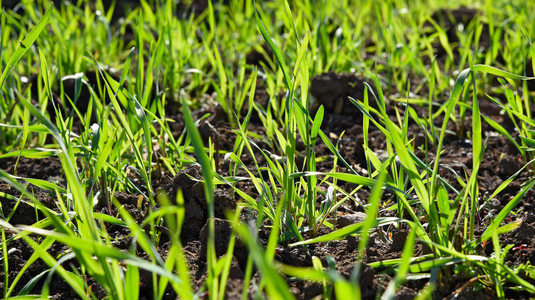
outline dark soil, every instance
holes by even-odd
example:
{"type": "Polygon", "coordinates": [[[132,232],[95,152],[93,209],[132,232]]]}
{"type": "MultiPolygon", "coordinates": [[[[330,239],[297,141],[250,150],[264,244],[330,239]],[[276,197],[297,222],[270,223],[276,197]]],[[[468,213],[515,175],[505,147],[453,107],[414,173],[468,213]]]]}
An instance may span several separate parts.
{"type": "MultiPolygon", "coordinates": [[[[310,245],[308,249],[278,245],[275,260],[294,266],[312,266],[312,256],[318,256],[326,267],[330,260],[336,261],[335,270],[346,279],[350,278],[356,266],[360,266],[359,286],[364,299],[372,299],[385,290],[393,275],[381,269],[374,269],[368,265],[373,262],[400,257],[408,232],[407,227],[385,228],[372,234],[363,262],[356,262],[358,238],[350,235],[341,240],[310,245]]],[[[311,92],[314,99],[313,108],[324,105],[325,115],[322,130],[336,143],[343,132],[343,137],[339,142],[340,152],[350,165],[363,172],[366,164],[363,148],[362,113],[351,104],[347,98],[363,99],[365,81],[376,94],[371,80],[352,74],[340,74],[329,72],[313,77],[311,84],[311,92]]],[[[165,193],[173,204],[176,200],[176,193],[180,189],[184,195],[185,219],[181,237],[195,289],[202,286],[206,278],[207,207],[200,166],[188,165],[177,175],[166,181],[162,179],[154,183],[155,190],[165,193]]],[[[479,217],[476,233],[481,234],[491,220],[518,192],[532,174],[525,170],[497,198],[487,199],[499,185],[522,167],[524,163],[519,153],[505,138],[493,135],[489,126],[485,125],[488,142],[480,170],[479,186],[481,195],[479,217]]],[[[522,219],[520,228],[500,237],[503,246],[514,245],[505,259],[512,266],[528,263],[535,264],[535,219],[534,194],[530,191],[517,208],[518,213],[507,221],[522,219]]],[[[458,134],[447,135],[441,160],[440,176],[460,189],[456,176],[472,171],[471,142],[464,138],[458,125],[450,124],[449,128],[458,134]]],[[[0,159],[0,169],[19,176],[64,183],[61,165],[56,157],[40,159],[16,158],[0,159]]],[[[237,202],[230,188],[219,185],[215,193],[215,211],[216,253],[219,257],[226,252],[232,231],[230,224],[226,219],[226,212],[236,210],[237,202]]],[[[0,183],[0,203],[3,214],[7,217],[16,209],[9,220],[12,225],[31,225],[44,216],[34,208],[30,200],[23,197],[20,203],[5,194],[18,198],[21,194],[5,183],[0,183]]],[[[232,151],[235,138],[219,108],[205,106],[193,114],[198,118],[208,112],[213,115],[200,124],[200,130],[205,140],[212,138],[220,150],[232,151]]],[[[489,299],[495,296],[489,291],[476,290],[474,284],[465,286],[469,279],[461,275],[444,280],[434,293],[436,299],[451,297],[458,291],[457,299],[489,299]]],[[[241,296],[248,255],[248,251],[238,238],[226,288],[227,298],[232,299],[241,296]]],[[[11,240],[7,246],[9,269],[7,276],[10,283],[20,273],[33,251],[23,239],[11,240]]],[[[450,39],[457,39],[454,24],[467,22],[478,14],[475,10],[462,8],[462,11],[439,11],[435,17],[446,30],[450,39]]],[[[139,195],[116,191],[114,196],[138,222],[142,222],[148,210],[147,203],[139,203],[139,195]]],[[[311,299],[324,293],[321,284],[287,278],[290,290],[299,299],[311,299]]],[[[416,155],[429,163],[434,157],[433,144],[427,144],[423,129],[413,122],[408,133],[419,150],[416,155]]],[[[351,202],[340,207],[335,222],[339,229],[363,219],[363,210],[359,203],[351,202]]],[[[126,251],[133,241],[127,228],[108,224],[106,230],[117,242],[115,246],[126,251]]],[[[76,294],[58,276],[54,276],[50,286],[50,294],[53,299],[76,299],[76,294]]],[[[49,267],[43,261],[38,260],[25,270],[12,295],[16,295],[30,280],[49,267]]],[[[426,284],[428,280],[412,280],[405,283],[395,296],[399,299],[413,299],[426,284]]],[[[28,189],[48,208],[58,211],[54,193],[28,184],[28,189]]],[[[386,149],[385,139],[378,129],[371,127],[368,146],[378,154],[386,149]]],[[[482,112],[505,126],[508,121],[490,104],[482,102],[482,112]]],[[[141,272],[141,293],[145,299],[151,299],[152,277],[141,272]]],[[[162,228],[162,237],[157,251],[165,258],[171,245],[166,229],[162,228]]],[[[177,121],[172,129],[173,134],[180,135],[184,127],[179,114],[168,117],[177,121]]],[[[105,298],[105,291],[88,277],[88,282],[97,298],[105,298]]],[[[264,107],[267,103],[267,93],[259,86],[255,99],[264,107]]],[[[262,244],[266,245],[269,231],[266,220],[258,235],[262,244]]],[[[397,110],[403,112],[403,106],[387,103],[387,111],[394,119],[397,110]]],[[[68,250],[55,243],[48,251],[56,257],[68,250]]],[[[332,155],[325,145],[319,144],[316,149],[317,157],[332,155]]],[[[257,126],[259,119],[253,117],[250,130],[263,135],[261,127],[257,126]]],[[[247,62],[254,65],[265,61],[263,56],[251,55],[247,62]]],[[[492,245],[481,245],[481,255],[489,256],[493,253],[492,245]]],[[[103,205],[97,205],[96,210],[117,216],[116,207],[110,211],[103,205]]],[[[428,249],[421,244],[416,244],[414,256],[427,253],[428,249]]],[[[256,222],[254,212],[244,211],[241,219],[256,222]]],[[[358,195],[362,204],[366,202],[370,190],[362,189],[358,195]]],[[[333,162],[326,161],[318,164],[318,171],[329,170],[333,162]]],[[[243,161],[251,171],[255,169],[252,158],[243,157],[243,161]]],[[[66,269],[79,269],[74,260],[63,263],[66,269]]],[[[507,297],[516,298],[530,297],[519,292],[510,292],[507,297]]],[[[255,295],[257,285],[251,284],[248,291],[251,298],[255,295]]],[[[395,200],[394,195],[385,191],[383,201],[395,200]]],[[[41,294],[42,280],[30,292],[41,294]]],[[[414,106],[419,114],[427,115],[427,108],[414,106]]],[[[0,278],[6,277],[3,259],[0,265],[0,278]]],[[[174,300],[177,296],[170,290],[164,298],[174,300]]],[[[354,185],[341,183],[341,187],[349,192],[354,185]]],[[[4,296],[4,281],[0,279],[0,296],[4,296]]],[[[263,157],[258,153],[258,161],[261,166],[266,165],[263,157]]],[[[255,272],[252,281],[257,282],[260,274],[255,272]]],[[[371,105],[377,105],[369,93],[371,105]]],[[[190,12],[199,13],[196,5],[190,12]]],[[[323,227],[322,234],[331,230],[323,227]]],[[[218,165],[224,165],[222,156],[218,165]]],[[[222,175],[226,175],[224,169],[220,168],[222,175]]],[[[85,102],[83,94],[79,101],[85,102]]],[[[437,126],[443,121],[436,120],[437,126]]]]}

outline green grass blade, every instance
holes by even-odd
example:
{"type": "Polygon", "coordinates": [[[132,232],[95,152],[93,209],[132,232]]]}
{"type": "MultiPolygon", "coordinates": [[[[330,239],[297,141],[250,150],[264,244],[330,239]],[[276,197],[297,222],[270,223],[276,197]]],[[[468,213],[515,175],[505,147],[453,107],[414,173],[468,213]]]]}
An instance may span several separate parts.
{"type": "Polygon", "coordinates": [[[488,73],[493,75],[502,77],[514,80],[534,80],[535,78],[535,77],[528,77],[511,73],[502,70],[491,66],[479,64],[477,64],[473,66],[473,70],[475,71],[479,71],[488,73]]]}
{"type": "Polygon", "coordinates": [[[210,158],[209,158],[204,149],[202,139],[193,119],[192,115],[185,98],[182,98],[182,110],[188,135],[194,147],[196,157],[202,168],[202,172],[204,180],[204,186],[205,194],[208,210],[208,224],[209,228],[207,252],[208,272],[208,278],[211,278],[212,282],[209,282],[209,290],[213,293],[217,294],[217,280],[215,280],[215,266],[216,258],[214,240],[214,194],[213,175],[210,158]]]}
{"type": "MultiPolygon", "coordinates": [[[[517,193],[513,199],[508,202],[505,206],[493,219],[496,225],[500,225],[507,217],[511,211],[515,208],[522,199],[525,194],[535,185],[535,179],[533,178],[526,182],[523,188],[517,193]]],[[[484,232],[482,235],[484,236],[490,233],[491,231],[490,227],[488,227],[484,232]]]]}
{"type": "Polygon", "coordinates": [[[362,232],[359,237],[358,249],[357,260],[362,261],[365,255],[365,250],[368,245],[369,237],[369,233],[370,229],[374,228],[378,222],[379,208],[379,202],[381,197],[383,193],[383,185],[387,175],[387,173],[384,169],[384,166],[381,166],[378,177],[372,189],[371,194],[368,200],[368,206],[366,209],[366,218],[363,222],[362,232]]]}
{"type": "Polygon", "coordinates": [[[9,60],[0,78],[0,89],[2,89],[8,76],[14,67],[21,58],[29,49],[43,30],[48,22],[54,6],[50,4],[50,6],[46,12],[36,25],[24,39],[20,43],[18,47],[12,55],[9,60]]]}
{"type": "MultiPolygon", "coordinates": [[[[312,243],[327,242],[332,240],[336,240],[341,239],[351,234],[362,232],[363,226],[364,228],[364,223],[357,223],[342,228],[338,230],[332,232],[318,237],[290,244],[289,246],[294,247],[294,246],[312,244],[312,243]]],[[[405,220],[393,217],[381,217],[373,220],[373,224],[370,228],[403,222],[405,222],[405,220]]]]}
{"type": "Polygon", "coordinates": [[[257,10],[255,1],[252,2],[255,8],[255,18],[257,23],[257,27],[258,27],[264,39],[268,44],[270,48],[273,52],[281,70],[283,72],[284,80],[287,90],[291,90],[292,87],[290,78],[287,71],[287,68],[282,55],[278,47],[274,43],[259,15],[257,10]]]}
{"type": "Polygon", "coordinates": [[[126,299],[139,299],[139,292],[140,284],[139,271],[138,267],[131,264],[128,264],[126,270],[125,278],[126,276],[125,282],[125,286],[124,284],[125,289],[124,294],[125,292],[126,299]]]}
{"type": "Polygon", "coordinates": [[[437,175],[438,177],[438,172],[443,143],[449,118],[454,108],[457,104],[460,96],[464,88],[464,84],[467,78],[470,74],[470,69],[465,69],[460,73],[455,82],[453,90],[447,103],[446,108],[445,115],[438,141],[437,149],[433,171],[431,178],[431,187],[430,192],[434,193],[436,181],[437,175]]]}
{"type": "Polygon", "coordinates": [[[504,136],[520,151],[523,156],[525,156],[525,152],[507,130],[502,126],[491,118],[486,116],[482,114],[483,115],[481,115],[488,124],[498,132],[504,136]]]}

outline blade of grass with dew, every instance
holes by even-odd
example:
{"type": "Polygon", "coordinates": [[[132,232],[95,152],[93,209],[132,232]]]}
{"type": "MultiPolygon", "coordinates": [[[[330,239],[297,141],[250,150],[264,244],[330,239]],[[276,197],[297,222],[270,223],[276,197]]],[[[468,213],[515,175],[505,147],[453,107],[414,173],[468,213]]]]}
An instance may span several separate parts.
{"type": "MultiPolygon", "coordinates": [[[[150,202],[154,203],[152,186],[150,183],[150,171],[146,168],[141,151],[137,145],[135,138],[130,125],[120,106],[118,101],[114,94],[115,87],[118,83],[114,80],[105,72],[94,58],[92,58],[101,76],[105,81],[106,86],[111,103],[128,139],[130,142],[134,151],[135,157],[139,167],[141,168],[141,176],[146,183],[146,187],[148,191],[147,196],[150,202]]],[[[139,103],[134,98],[131,99],[136,107],[136,111],[143,127],[145,134],[149,133],[149,137],[150,135],[149,125],[143,110],[143,109],[139,107],[139,103]]],[[[150,149],[152,144],[151,140],[146,140],[147,136],[145,135],[145,143],[148,148],[146,149],[150,149]]],[[[123,93],[118,93],[119,95],[123,93]]]]}
{"type": "Polygon", "coordinates": [[[59,219],[52,210],[47,207],[35,198],[35,196],[23,186],[19,182],[19,181],[15,179],[10,175],[6,173],[0,169],[0,179],[7,183],[18,191],[23,195],[30,199],[34,207],[44,214],[47,219],[51,221],[54,227],[57,231],[62,232],[73,233],[70,228],[65,226],[59,219]]]}
{"type": "MultiPolygon", "coordinates": [[[[81,222],[86,226],[79,226],[78,230],[80,230],[81,235],[87,238],[96,239],[98,234],[97,233],[95,221],[92,216],[92,212],[81,186],[79,175],[74,165],[75,164],[75,160],[70,143],[65,143],[62,136],[57,127],[28,101],[24,99],[20,99],[20,103],[26,107],[42,124],[46,126],[59,145],[62,152],[59,155],[65,176],[70,187],[73,196],[76,211],[80,214],[81,222]]],[[[48,82],[48,72],[47,68],[43,68],[43,75],[45,82],[48,82]]],[[[46,66],[47,64],[45,56],[41,56],[42,62],[40,62],[46,66]]],[[[50,85],[46,88],[50,89],[50,85]]]]}

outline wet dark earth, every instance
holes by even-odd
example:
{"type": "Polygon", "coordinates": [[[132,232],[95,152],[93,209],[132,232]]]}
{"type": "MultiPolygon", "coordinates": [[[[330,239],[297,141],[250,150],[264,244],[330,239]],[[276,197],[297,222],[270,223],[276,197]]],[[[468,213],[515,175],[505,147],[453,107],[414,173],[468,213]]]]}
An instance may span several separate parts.
{"type": "MultiPolygon", "coordinates": [[[[364,140],[361,113],[347,99],[348,95],[358,100],[363,98],[365,82],[372,85],[372,80],[351,74],[328,72],[312,77],[311,92],[314,99],[313,110],[322,104],[326,111],[322,129],[333,143],[339,142],[339,151],[346,161],[356,169],[368,172],[363,148],[364,140]]],[[[208,215],[200,166],[189,164],[174,177],[167,174],[154,177],[153,190],[166,193],[170,199],[175,199],[177,190],[181,189],[184,195],[185,219],[181,238],[195,289],[201,288],[206,278],[206,247],[208,215]]],[[[533,169],[526,168],[495,198],[487,199],[499,185],[523,167],[524,162],[520,153],[507,139],[494,133],[488,124],[483,127],[488,142],[479,172],[480,206],[475,232],[480,235],[495,215],[521,190],[523,183],[533,176],[533,169]]],[[[369,267],[370,263],[400,257],[409,229],[402,226],[398,228],[381,228],[372,234],[361,266],[359,282],[363,299],[373,299],[384,291],[394,275],[383,269],[369,267]]],[[[329,260],[334,260],[337,273],[349,279],[356,264],[358,237],[348,236],[344,239],[310,245],[307,252],[301,247],[278,246],[275,259],[285,264],[297,266],[312,266],[312,256],[316,256],[326,265],[329,260]]],[[[529,191],[507,221],[521,220],[521,225],[516,229],[500,237],[502,245],[514,245],[505,258],[508,265],[535,264],[535,193],[529,191]]],[[[472,170],[471,144],[457,124],[449,124],[450,134],[446,135],[439,174],[456,188],[461,188],[455,176],[472,170]]],[[[41,159],[15,158],[0,159],[0,169],[21,177],[34,178],[64,184],[64,176],[59,159],[53,156],[41,159]]],[[[8,278],[10,283],[22,272],[21,278],[13,293],[14,296],[33,278],[49,267],[39,259],[27,268],[24,266],[34,251],[23,239],[10,241],[7,246],[8,278]]],[[[216,255],[224,255],[232,233],[232,227],[225,217],[227,211],[235,211],[239,201],[230,187],[219,185],[215,192],[215,205],[216,255]]],[[[30,225],[44,217],[24,198],[19,202],[20,193],[5,183],[0,183],[0,202],[3,213],[12,225],[30,225]]],[[[491,289],[482,290],[465,275],[459,274],[442,282],[435,291],[434,298],[461,299],[491,299],[496,296],[491,289]]],[[[219,151],[232,151],[235,136],[224,117],[217,114],[218,107],[203,107],[193,115],[200,117],[208,111],[214,113],[199,128],[205,139],[217,136],[219,151]],[[208,130],[203,130],[202,126],[208,126],[208,130]]],[[[248,253],[247,247],[237,240],[226,289],[227,299],[241,298],[248,253]]],[[[146,202],[140,205],[138,193],[115,192],[114,196],[140,224],[149,210],[146,202]]],[[[424,131],[416,122],[411,122],[408,133],[418,150],[415,154],[424,161],[432,161],[435,151],[432,145],[426,143],[424,131]]],[[[323,295],[322,284],[286,278],[292,293],[299,299],[309,299],[323,295]]],[[[362,220],[363,208],[354,202],[348,202],[339,208],[334,220],[338,228],[362,220]]],[[[475,10],[462,8],[458,11],[441,11],[435,16],[450,35],[455,22],[465,22],[476,14],[475,10]]],[[[118,248],[128,250],[133,241],[127,228],[106,223],[106,229],[118,248]]],[[[397,292],[396,299],[413,299],[426,286],[428,279],[407,281],[397,292]]],[[[76,294],[55,274],[50,286],[51,299],[76,299],[76,294]]],[[[482,110],[486,115],[513,132],[510,122],[489,101],[481,98],[482,110]]],[[[28,184],[27,189],[31,191],[39,201],[52,210],[58,211],[54,193],[28,184]]],[[[369,147],[379,156],[386,150],[386,140],[379,130],[371,126],[368,140],[369,147]]],[[[150,300],[152,293],[152,275],[141,272],[140,294],[150,300]]],[[[164,260],[170,248],[170,238],[163,229],[158,251],[164,260]]],[[[174,134],[180,134],[184,128],[179,107],[169,117],[177,121],[172,129],[174,134]]],[[[269,99],[260,82],[255,100],[264,107],[269,99]]],[[[98,299],[106,297],[105,291],[88,277],[88,284],[98,299]]],[[[100,203],[94,210],[119,217],[117,209],[100,203]]],[[[260,242],[265,245],[269,234],[269,221],[265,221],[259,232],[260,242]]],[[[250,130],[260,135],[264,135],[259,118],[252,116],[250,130]]],[[[389,101],[387,111],[392,118],[396,118],[396,110],[403,112],[404,106],[389,101]]],[[[67,250],[63,245],[55,243],[48,250],[55,258],[67,250]]],[[[319,157],[332,155],[325,145],[318,143],[315,154],[319,157]]],[[[317,171],[327,171],[333,168],[332,160],[318,162],[317,171]]],[[[480,245],[480,255],[490,256],[493,251],[492,245],[480,245]]],[[[414,256],[426,254],[428,250],[422,244],[416,243],[414,256]]],[[[246,155],[241,159],[251,171],[255,169],[253,160],[246,155]]],[[[369,195],[370,189],[361,189],[357,195],[365,203],[369,195]]],[[[242,220],[254,221],[255,213],[243,210],[242,220]]],[[[520,292],[508,292],[509,298],[527,298],[531,296],[520,292]]],[[[414,105],[415,109],[421,117],[428,115],[428,108],[414,105]]],[[[220,155],[220,175],[227,176],[224,157],[220,155]]],[[[44,278],[31,289],[32,294],[40,294],[44,278]]],[[[395,195],[385,192],[383,202],[396,202],[395,195]]],[[[79,267],[74,259],[64,262],[66,269],[79,267]]],[[[251,298],[255,296],[257,284],[250,284],[248,292],[251,298]]],[[[174,299],[178,296],[170,289],[165,295],[164,299],[174,299]]],[[[349,193],[354,185],[341,183],[341,187],[349,193]]],[[[258,164],[265,167],[263,156],[257,153],[258,164]]],[[[260,274],[256,272],[251,280],[258,283],[260,274]]],[[[2,262],[0,278],[7,276],[2,262]]],[[[0,280],[0,296],[4,291],[4,281],[0,280]]],[[[394,212],[385,211],[382,216],[393,216],[394,212]]],[[[328,233],[332,229],[322,228],[320,233],[328,233]]],[[[438,127],[443,120],[435,120],[438,127]]],[[[251,197],[258,196],[251,190],[251,197]]],[[[252,56],[251,62],[259,61],[252,56]]]]}

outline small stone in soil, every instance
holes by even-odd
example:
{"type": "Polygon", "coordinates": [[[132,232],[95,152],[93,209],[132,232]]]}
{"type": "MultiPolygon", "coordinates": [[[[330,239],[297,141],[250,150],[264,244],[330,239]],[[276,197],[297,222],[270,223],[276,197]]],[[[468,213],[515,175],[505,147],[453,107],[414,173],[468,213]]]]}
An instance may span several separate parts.
{"type": "Polygon", "coordinates": [[[354,250],[358,247],[358,242],[356,237],[352,235],[350,235],[346,237],[347,243],[346,249],[350,252],[354,250]]]}
{"type": "Polygon", "coordinates": [[[337,220],[337,227],[340,228],[348,226],[354,224],[362,222],[366,219],[367,215],[365,213],[361,212],[354,212],[356,213],[340,216],[337,220]]]}
{"type": "Polygon", "coordinates": [[[520,168],[521,166],[519,162],[515,157],[507,155],[507,156],[500,160],[499,165],[499,173],[504,175],[506,176],[510,176],[517,172],[520,168]]]}
{"type": "Polygon", "coordinates": [[[491,208],[496,209],[501,207],[501,204],[499,200],[495,198],[491,198],[493,199],[488,200],[488,204],[489,204],[491,208]]]}

